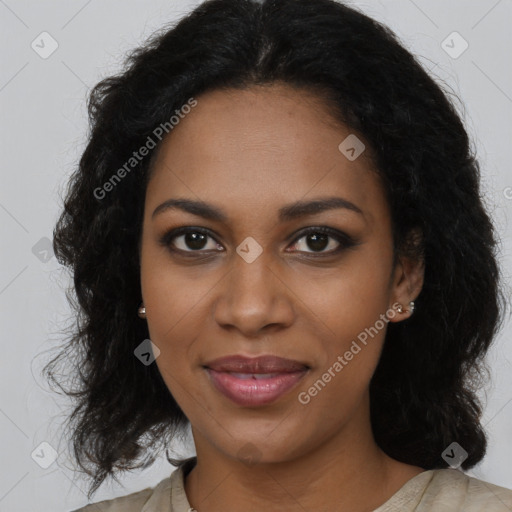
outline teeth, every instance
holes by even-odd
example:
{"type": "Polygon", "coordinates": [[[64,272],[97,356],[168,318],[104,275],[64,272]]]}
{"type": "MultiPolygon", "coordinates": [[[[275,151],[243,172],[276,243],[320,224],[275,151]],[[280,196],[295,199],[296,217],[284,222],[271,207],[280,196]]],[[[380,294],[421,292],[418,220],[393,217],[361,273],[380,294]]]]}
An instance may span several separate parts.
{"type": "Polygon", "coordinates": [[[258,380],[259,379],[266,379],[274,377],[279,375],[279,373],[254,374],[242,373],[236,373],[232,372],[231,375],[235,376],[235,377],[243,380],[254,379],[258,380]]]}

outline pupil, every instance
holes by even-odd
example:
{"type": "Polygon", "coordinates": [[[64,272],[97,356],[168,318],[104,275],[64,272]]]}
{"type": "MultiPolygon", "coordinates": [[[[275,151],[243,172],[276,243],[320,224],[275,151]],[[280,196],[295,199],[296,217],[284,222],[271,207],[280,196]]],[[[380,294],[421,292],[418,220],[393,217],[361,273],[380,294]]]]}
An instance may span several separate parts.
{"type": "Polygon", "coordinates": [[[188,233],[186,234],[185,235],[185,242],[189,248],[194,249],[201,249],[204,247],[206,240],[206,235],[205,235],[201,233],[188,233]]]}
{"type": "Polygon", "coordinates": [[[328,243],[328,235],[322,234],[310,234],[307,238],[308,247],[313,250],[321,251],[327,247],[328,243]]]}

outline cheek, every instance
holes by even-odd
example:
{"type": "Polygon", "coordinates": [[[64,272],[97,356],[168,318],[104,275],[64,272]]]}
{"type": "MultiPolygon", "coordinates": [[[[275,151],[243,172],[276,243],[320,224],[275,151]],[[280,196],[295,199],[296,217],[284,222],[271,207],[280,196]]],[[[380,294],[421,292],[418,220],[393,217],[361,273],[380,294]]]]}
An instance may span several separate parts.
{"type": "Polygon", "coordinates": [[[192,276],[172,265],[164,250],[143,245],[141,263],[141,287],[145,306],[150,340],[161,350],[156,363],[163,378],[174,397],[178,400],[182,397],[186,399],[186,389],[190,387],[191,376],[186,372],[190,365],[186,364],[194,349],[196,337],[204,315],[204,306],[209,287],[204,278],[195,280],[192,276]]]}
{"type": "Polygon", "coordinates": [[[321,344],[323,357],[318,360],[320,364],[315,374],[308,382],[321,380],[316,387],[322,390],[323,397],[315,401],[326,404],[330,400],[340,400],[339,393],[345,395],[343,401],[357,398],[367,386],[378,363],[388,324],[385,316],[390,304],[389,288],[392,257],[390,249],[369,245],[362,250],[353,252],[335,271],[318,279],[302,279],[301,290],[297,293],[304,297],[309,306],[310,322],[316,323],[318,340],[321,344]],[[325,382],[325,391],[321,385],[325,382]]]}
{"type": "Polygon", "coordinates": [[[215,285],[215,277],[212,272],[201,271],[199,267],[186,267],[175,265],[165,248],[156,247],[148,243],[142,248],[141,269],[141,287],[147,314],[147,321],[153,341],[164,348],[175,339],[180,339],[180,346],[187,346],[188,336],[193,335],[191,326],[200,324],[199,319],[209,292],[215,285]]]}
{"type": "Polygon", "coordinates": [[[333,327],[337,335],[321,341],[324,356],[321,363],[314,371],[299,391],[298,401],[305,406],[308,413],[314,415],[317,411],[327,423],[329,418],[338,420],[352,414],[367,390],[372,377],[379,360],[388,323],[367,314],[354,316],[343,315],[333,327]]]}
{"type": "Polygon", "coordinates": [[[309,269],[295,272],[286,278],[294,293],[306,307],[310,322],[316,322],[323,332],[331,338],[345,340],[355,337],[366,328],[373,326],[389,308],[392,255],[388,247],[380,247],[376,244],[369,243],[359,249],[347,254],[338,266],[328,271],[324,269],[309,269]]]}

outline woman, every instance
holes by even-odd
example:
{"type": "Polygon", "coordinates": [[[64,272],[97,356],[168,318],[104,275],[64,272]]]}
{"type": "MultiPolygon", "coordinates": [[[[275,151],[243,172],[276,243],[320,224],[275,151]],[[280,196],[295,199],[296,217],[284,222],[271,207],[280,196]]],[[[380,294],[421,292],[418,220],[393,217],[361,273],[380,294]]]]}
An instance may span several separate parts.
{"type": "Polygon", "coordinates": [[[80,466],[93,478],[89,498],[105,478],[123,469],[147,466],[190,423],[197,456],[177,463],[179,468],[153,488],[79,510],[205,512],[262,510],[439,511],[498,511],[512,509],[512,491],[463,474],[485,455],[486,438],[480,423],[481,407],[474,393],[483,358],[498,329],[502,308],[493,225],[480,200],[478,163],[472,153],[465,128],[448,98],[387,28],[351,8],[331,0],[211,0],[202,4],[173,28],[133,53],[123,74],[101,81],[90,96],[91,136],[74,177],[53,239],[57,256],[73,270],[80,322],[68,351],[79,356],[79,388],[67,391],[78,400],[70,420],[75,455],[80,466]]]}

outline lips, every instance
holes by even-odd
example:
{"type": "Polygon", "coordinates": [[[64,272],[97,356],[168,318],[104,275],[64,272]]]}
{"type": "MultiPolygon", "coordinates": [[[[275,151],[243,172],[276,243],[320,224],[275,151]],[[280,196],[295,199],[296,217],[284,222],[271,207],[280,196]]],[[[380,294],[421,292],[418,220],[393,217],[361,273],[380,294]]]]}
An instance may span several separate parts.
{"type": "Polygon", "coordinates": [[[206,371],[215,389],[238,405],[251,407],[264,405],[272,403],[295,387],[301,379],[305,376],[309,369],[308,365],[301,362],[275,356],[262,356],[255,358],[248,358],[243,356],[235,355],[214,360],[204,365],[206,371]]]}
{"type": "Polygon", "coordinates": [[[305,363],[270,355],[266,356],[261,356],[254,358],[249,358],[242,356],[236,355],[217,359],[204,365],[212,370],[224,372],[260,374],[273,373],[289,373],[303,370],[308,367],[305,363]]]}

